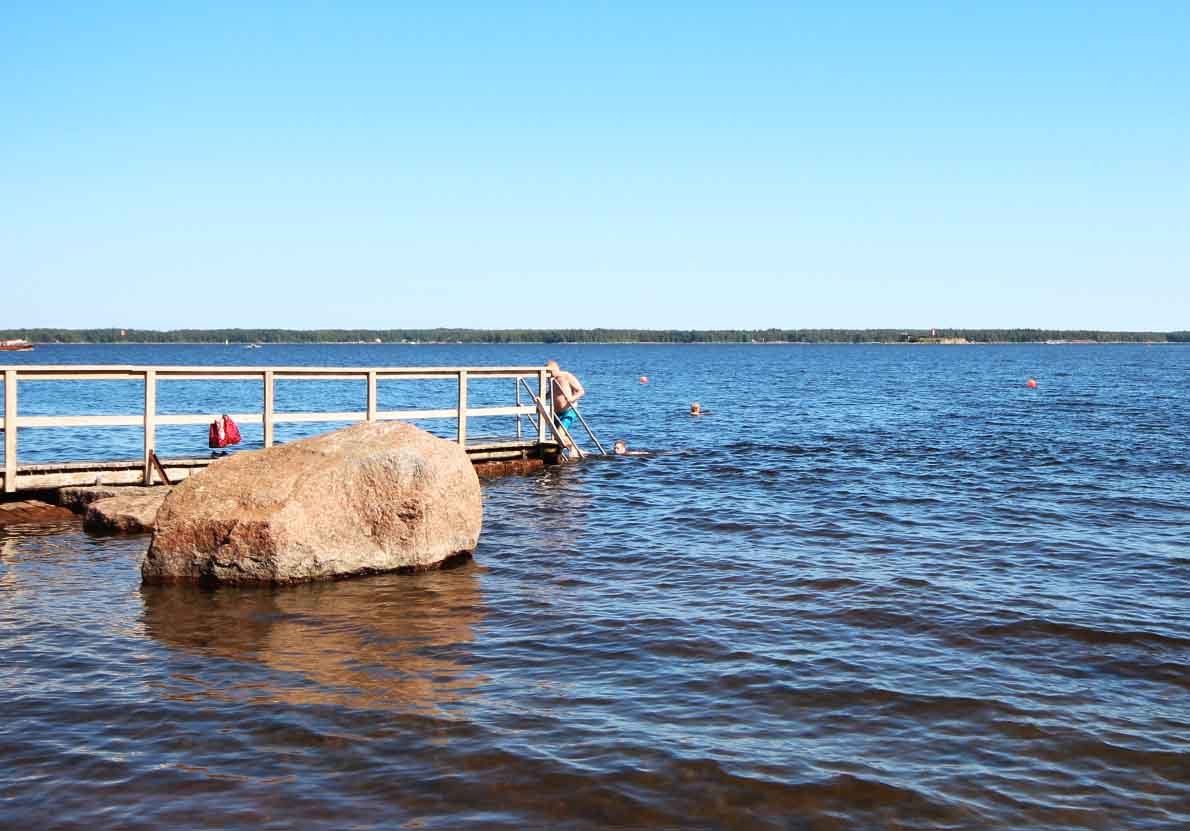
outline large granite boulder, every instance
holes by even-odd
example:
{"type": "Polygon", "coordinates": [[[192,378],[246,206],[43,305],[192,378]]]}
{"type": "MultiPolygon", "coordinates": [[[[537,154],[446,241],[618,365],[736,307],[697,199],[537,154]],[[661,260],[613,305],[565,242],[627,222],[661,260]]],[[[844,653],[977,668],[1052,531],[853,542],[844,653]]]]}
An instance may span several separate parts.
{"type": "Polygon", "coordinates": [[[93,500],[87,506],[83,525],[86,530],[97,533],[145,533],[153,530],[159,510],[171,488],[165,487],[148,487],[144,488],[120,488],[125,493],[93,500]]]}
{"type": "Polygon", "coordinates": [[[259,451],[242,451],[217,461],[173,488],[158,514],[155,536],[142,564],[142,578],[149,583],[180,580],[246,583],[304,581],[397,570],[422,570],[474,549],[481,530],[482,510],[479,480],[463,448],[403,422],[369,423],[259,451]]]}

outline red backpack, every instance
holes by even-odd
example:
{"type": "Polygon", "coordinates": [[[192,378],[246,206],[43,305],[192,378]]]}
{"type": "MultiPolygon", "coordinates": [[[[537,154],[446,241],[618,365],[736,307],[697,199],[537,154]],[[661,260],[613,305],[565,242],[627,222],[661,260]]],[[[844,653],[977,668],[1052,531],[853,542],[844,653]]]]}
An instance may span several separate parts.
{"type": "Polygon", "coordinates": [[[223,431],[226,439],[226,444],[231,445],[241,443],[241,435],[236,424],[229,415],[223,413],[222,420],[223,431]]]}
{"type": "Polygon", "coordinates": [[[221,448],[241,442],[241,436],[236,423],[226,413],[209,425],[209,448],[221,448]]]}

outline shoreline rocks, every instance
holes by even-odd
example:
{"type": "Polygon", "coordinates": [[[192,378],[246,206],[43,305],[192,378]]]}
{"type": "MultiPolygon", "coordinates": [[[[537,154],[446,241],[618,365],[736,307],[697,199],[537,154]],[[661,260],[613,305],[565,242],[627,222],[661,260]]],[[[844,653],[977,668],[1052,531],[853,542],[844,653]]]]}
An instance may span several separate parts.
{"type": "Polygon", "coordinates": [[[62,522],[73,521],[75,517],[74,513],[63,507],[35,499],[0,502],[0,528],[11,525],[32,524],[53,524],[62,522]]]}
{"type": "Polygon", "coordinates": [[[84,529],[93,533],[146,533],[154,530],[159,510],[169,492],[170,488],[127,488],[135,492],[98,499],[88,504],[84,520],[84,529]]]}
{"type": "Polygon", "coordinates": [[[101,485],[86,485],[82,486],[70,486],[59,488],[56,494],[58,504],[80,514],[85,514],[90,504],[101,499],[124,495],[134,490],[141,490],[137,486],[101,485]]]}
{"type": "Polygon", "coordinates": [[[157,531],[141,566],[144,582],[282,583],[337,578],[361,574],[434,568],[475,549],[483,520],[479,479],[465,451],[456,443],[441,439],[408,424],[396,421],[367,423],[258,451],[243,451],[220,460],[176,486],[165,499],[157,518],[157,531]]]}

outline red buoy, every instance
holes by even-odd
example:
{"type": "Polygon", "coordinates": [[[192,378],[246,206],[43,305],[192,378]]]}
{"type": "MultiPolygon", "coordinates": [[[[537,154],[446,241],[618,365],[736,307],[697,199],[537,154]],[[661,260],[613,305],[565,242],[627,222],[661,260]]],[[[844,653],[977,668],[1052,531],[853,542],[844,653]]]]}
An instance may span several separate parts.
{"type": "Polygon", "coordinates": [[[1038,385],[1036,379],[1031,377],[1026,381],[1026,386],[1031,389],[1036,389],[1038,385]]]}
{"type": "Polygon", "coordinates": [[[640,376],[639,381],[641,384],[645,384],[649,383],[649,379],[648,376],[642,376],[644,375],[640,376]]]}

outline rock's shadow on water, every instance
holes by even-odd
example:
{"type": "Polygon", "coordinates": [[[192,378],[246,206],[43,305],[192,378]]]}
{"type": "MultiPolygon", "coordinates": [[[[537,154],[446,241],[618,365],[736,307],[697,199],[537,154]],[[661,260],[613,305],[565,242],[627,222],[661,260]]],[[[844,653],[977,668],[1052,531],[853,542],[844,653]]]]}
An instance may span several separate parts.
{"type": "Polygon", "coordinates": [[[297,705],[321,705],[445,715],[484,681],[467,663],[475,627],[485,618],[477,564],[469,562],[452,569],[412,575],[382,575],[351,580],[277,587],[204,587],[185,584],[140,586],[144,607],[143,622],[147,635],[173,650],[259,665],[264,673],[239,673],[220,663],[206,664],[197,678],[188,672],[171,674],[178,683],[178,696],[207,695],[215,699],[265,703],[281,701],[297,705]]]}

